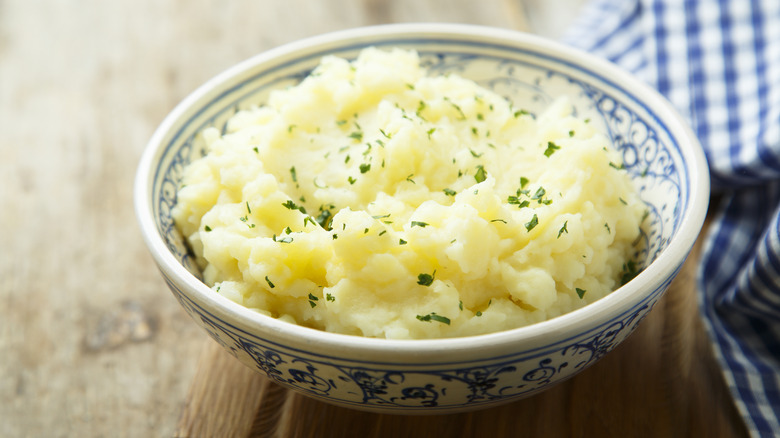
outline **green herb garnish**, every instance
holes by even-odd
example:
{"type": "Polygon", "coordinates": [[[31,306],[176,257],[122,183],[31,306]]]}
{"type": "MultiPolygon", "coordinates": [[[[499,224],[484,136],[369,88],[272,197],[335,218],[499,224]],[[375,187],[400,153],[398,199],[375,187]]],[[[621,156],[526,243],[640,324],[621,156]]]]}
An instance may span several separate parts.
{"type": "Polygon", "coordinates": [[[623,265],[623,270],[621,274],[621,286],[627,283],[641,272],[638,268],[636,264],[633,260],[629,260],[628,262],[623,265]]]}
{"type": "Polygon", "coordinates": [[[563,225],[560,229],[558,233],[557,238],[558,238],[564,233],[568,234],[567,225],[568,221],[565,221],[563,225]]]}
{"type": "Polygon", "coordinates": [[[478,184],[486,180],[487,176],[487,172],[486,171],[482,165],[477,165],[477,170],[474,177],[478,184]]]}
{"type": "Polygon", "coordinates": [[[538,218],[536,214],[534,214],[532,218],[529,222],[525,224],[525,228],[530,232],[532,229],[538,225],[538,218]]]}
{"type": "Polygon", "coordinates": [[[417,315],[416,318],[421,321],[426,322],[435,321],[449,325],[451,322],[449,318],[439,315],[434,312],[432,312],[426,315],[417,315]]]}
{"type": "Polygon", "coordinates": [[[525,177],[520,177],[520,187],[523,188],[529,183],[529,179],[525,177]]]}
{"type": "Polygon", "coordinates": [[[433,282],[435,275],[435,269],[433,273],[433,274],[422,273],[418,275],[418,279],[417,284],[424,286],[430,286],[433,282]]]}
{"type": "Polygon", "coordinates": [[[547,148],[544,152],[545,157],[549,157],[557,150],[561,148],[552,142],[548,140],[547,148]]]}

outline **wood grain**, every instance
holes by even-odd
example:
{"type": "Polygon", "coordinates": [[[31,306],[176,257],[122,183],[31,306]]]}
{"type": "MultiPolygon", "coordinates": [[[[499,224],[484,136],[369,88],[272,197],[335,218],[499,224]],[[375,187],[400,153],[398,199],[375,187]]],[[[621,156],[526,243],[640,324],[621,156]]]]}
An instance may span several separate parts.
{"type": "Polygon", "coordinates": [[[712,430],[740,433],[694,315],[692,296],[673,292],[626,345],[581,376],[541,395],[503,408],[459,416],[402,419],[355,412],[324,405],[285,391],[223,353],[190,321],[167,290],[140,237],[132,208],[132,186],[136,163],[149,137],[168,111],[197,86],[224,69],[259,52],[293,40],[350,27],[402,21],[460,22],[559,33],[545,24],[573,16],[578,0],[483,0],[317,0],[230,0],[0,0],[0,315],[0,437],[47,436],[319,436],[355,430],[374,437],[418,431],[453,432],[454,437],[489,430],[499,435],[561,432],[576,436],[595,431],[622,432],[634,427],[710,436],[712,430]],[[715,414],[713,423],[702,421],[704,410],[715,414]],[[562,409],[570,419],[560,422],[562,409]]]}
{"type": "Polygon", "coordinates": [[[365,0],[229,0],[0,0],[0,233],[0,437],[48,436],[171,436],[192,380],[205,335],[190,321],[167,290],[140,237],[133,213],[132,190],[135,167],[148,138],[172,107],[203,82],[228,67],[262,51],[290,41],[344,28],[398,21],[437,21],[464,22],[514,28],[525,26],[518,2],[507,0],[472,1],[365,0]]]}

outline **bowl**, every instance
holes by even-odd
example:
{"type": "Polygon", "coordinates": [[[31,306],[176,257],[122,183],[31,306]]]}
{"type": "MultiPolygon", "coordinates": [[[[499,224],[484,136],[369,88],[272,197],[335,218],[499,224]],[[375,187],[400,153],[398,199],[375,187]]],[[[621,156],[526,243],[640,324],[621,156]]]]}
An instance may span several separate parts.
{"type": "Polygon", "coordinates": [[[538,393],[586,369],[626,339],[653,307],[675,277],[701,229],[709,200],[709,175],[704,155],[692,131],[660,94],[608,62],[572,48],[526,33],[477,26],[449,24],[399,24],[361,28],[332,33],[288,44],[260,54],[226,70],[190,94],[165,118],[150,140],[138,167],[134,191],[137,217],[145,242],[175,298],[198,325],[235,358],[281,385],[323,401],[351,408],[390,413],[447,413],[492,407],[538,393]],[[236,109],[263,102],[271,90],[296,84],[309,73],[325,54],[351,58],[366,47],[415,49],[432,73],[458,72],[534,111],[543,109],[557,97],[567,94],[579,118],[588,118],[604,132],[618,151],[649,212],[643,230],[642,270],[635,278],[604,298],[575,311],[541,323],[492,334],[437,340],[386,340],[329,333],[291,324],[253,312],[213,292],[203,283],[193,257],[170,218],[184,166],[204,153],[194,137],[206,126],[222,127],[236,109]]]}

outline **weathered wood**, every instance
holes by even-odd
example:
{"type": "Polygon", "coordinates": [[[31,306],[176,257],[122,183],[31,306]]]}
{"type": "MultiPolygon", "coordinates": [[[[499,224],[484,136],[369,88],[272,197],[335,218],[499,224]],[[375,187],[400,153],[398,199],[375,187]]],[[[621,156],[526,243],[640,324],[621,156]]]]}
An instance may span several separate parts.
{"type": "Polygon", "coordinates": [[[439,419],[374,416],[330,407],[287,392],[225,355],[190,321],[167,290],[141,240],[132,210],[132,186],[136,163],[154,129],[173,106],[204,81],[233,64],[279,44],[330,31],[364,25],[406,21],[462,22],[518,29],[543,27],[538,8],[577,4],[583,0],[538,1],[302,0],[268,1],[164,0],[0,0],[0,210],[0,436],[247,436],[308,436],[354,429],[376,436],[413,430],[467,436],[474,432],[564,432],[570,436],[595,431],[624,432],[626,427],[656,425],[710,437],[713,430],[739,430],[695,318],[691,298],[660,307],[627,345],[585,374],[538,397],[499,409],[439,419]],[[624,392],[619,385],[626,384],[652,395],[624,392]],[[713,414],[713,422],[702,422],[704,410],[713,414]],[[570,420],[560,421],[562,408],[570,420]]]}

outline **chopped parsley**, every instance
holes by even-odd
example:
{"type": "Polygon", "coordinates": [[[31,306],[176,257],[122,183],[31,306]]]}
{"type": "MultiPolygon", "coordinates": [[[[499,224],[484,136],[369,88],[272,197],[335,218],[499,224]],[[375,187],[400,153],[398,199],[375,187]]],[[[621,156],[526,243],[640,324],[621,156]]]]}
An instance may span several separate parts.
{"type": "Polygon", "coordinates": [[[546,190],[542,187],[540,186],[531,198],[531,200],[536,200],[540,202],[541,203],[543,198],[546,193],[546,190]]]}
{"type": "Polygon", "coordinates": [[[413,227],[417,226],[423,228],[429,225],[428,223],[419,221],[411,221],[411,227],[413,227]]]}
{"type": "Polygon", "coordinates": [[[360,131],[355,131],[351,133],[350,132],[349,137],[357,141],[362,141],[363,135],[364,134],[360,131]]]}
{"type": "Polygon", "coordinates": [[[288,236],[279,238],[274,234],[272,237],[272,240],[279,243],[291,243],[294,241],[293,237],[288,236]]]}
{"type": "Polygon", "coordinates": [[[364,163],[359,166],[360,173],[363,174],[369,171],[371,167],[371,164],[369,163],[364,163]]]}
{"type": "Polygon", "coordinates": [[[583,298],[586,292],[586,290],[579,288],[575,288],[575,290],[577,294],[580,299],[584,299],[583,298]]]}
{"type": "Polygon", "coordinates": [[[417,284],[424,286],[430,286],[433,282],[435,275],[436,271],[434,270],[433,274],[422,273],[418,275],[418,279],[417,284]]]}
{"type": "Polygon", "coordinates": [[[242,222],[246,223],[246,225],[250,228],[255,228],[256,225],[248,222],[248,216],[243,216],[239,218],[242,222]]]}
{"type": "Polygon", "coordinates": [[[316,303],[319,299],[319,298],[311,293],[309,293],[308,297],[310,306],[313,308],[318,304],[316,303]]]}
{"type": "Polygon", "coordinates": [[[520,179],[520,187],[523,188],[529,183],[529,179],[521,176],[520,179]]]}
{"type": "Polygon", "coordinates": [[[349,175],[348,180],[349,184],[351,185],[355,183],[356,181],[356,179],[354,177],[350,176],[349,175]]]}
{"type": "Polygon", "coordinates": [[[275,288],[275,287],[274,283],[270,280],[268,276],[265,276],[265,279],[270,288],[275,288]]]}
{"type": "Polygon", "coordinates": [[[565,221],[563,225],[560,229],[557,236],[559,238],[564,233],[568,234],[568,232],[567,225],[568,221],[565,221]]]}
{"type": "Polygon", "coordinates": [[[529,222],[525,224],[525,228],[530,232],[532,229],[538,225],[538,218],[536,214],[534,214],[532,218],[529,222]]]}
{"type": "Polygon", "coordinates": [[[621,276],[621,285],[625,285],[627,283],[635,277],[641,272],[638,268],[636,264],[633,260],[629,260],[628,262],[623,265],[621,276]]]}
{"type": "Polygon", "coordinates": [[[462,110],[460,106],[450,100],[449,98],[445,97],[444,100],[448,102],[458,113],[460,121],[466,119],[466,116],[462,110]]]}
{"type": "Polygon", "coordinates": [[[426,322],[435,321],[449,325],[450,325],[451,321],[450,319],[444,316],[439,315],[434,312],[432,312],[426,315],[417,315],[416,318],[421,321],[426,322]]]}
{"type": "Polygon", "coordinates": [[[403,245],[407,244],[407,241],[403,239],[399,239],[399,245],[403,245]]]}
{"type": "Polygon", "coordinates": [[[208,232],[212,231],[212,229],[209,225],[205,225],[204,228],[205,231],[208,232]]]}
{"type": "Polygon", "coordinates": [[[332,205],[328,206],[322,205],[320,208],[320,213],[315,219],[318,224],[325,230],[331,230],[331,222],[333,214],[330,208],[336,208],[332,205]]]}
{"type": "Polygon", "coordinates": [[[560,146],[555,145],[552,141],[548,141],[546,151],[545,149],[544,154],[546,157],[550,157],[555,151],[560,149],[560,146]]]}
{"type": "Polygon", "coordinates": [[[449,188],[446,188],[442,191],[448,196],[454,196],[458,193],[456,191],[449,188]]]}
{"type": "Polygon", "coordinates": [[[513,116],[516,118],[522,115],[527,115],[531,114],[526,110],[522,109],[514,112],[513,116]]]}
{"type": "Polygon", "coordinates": [[[487,173],[483,166],[478,164],[477,169],[477,170],[474,177],[477,182],[477,183],[481,183],[487,179],[487,173]]]}
{"type": "Polygon", "coordinates": [[[420,100],[418,104],[418,106],[416,110],[416,113],[418,117],[423,118],[420,114],[421,112],[425,110],[426,106],[425,102],[422,100],[420,100]]]}
{"type": "Polygon", "coordinates": [[[325,300],[326,298],[326,301],[334,302],[335,301],[335,297],[330,293],[326,293],[325,300]]]}
{"type": "Polygon", "coordinates": [[[306,209],[302,206],[298,206],[295,202],[291,200],[287,200],[286,202],[281,204],[281,205],[290,210],[298,210],[302,213],[306,214],[306,209]]]}

